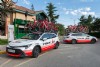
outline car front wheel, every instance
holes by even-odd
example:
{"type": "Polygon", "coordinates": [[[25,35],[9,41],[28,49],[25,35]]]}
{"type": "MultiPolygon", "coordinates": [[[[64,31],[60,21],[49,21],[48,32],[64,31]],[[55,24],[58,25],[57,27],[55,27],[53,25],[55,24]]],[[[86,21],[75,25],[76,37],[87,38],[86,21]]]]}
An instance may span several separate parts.
{"type": "Polygon", "coordinates": [[[73,44],[76,44],[78,42],[74,39],[73,38],[71,43],[73,44]]]}
{"type": "Polygon", "coordinates": [[[33,58],[37,58],[40,53],[40,48],[36,46],[33,50],[32,55],[33,58]]]}
{"type": "Polygon", "coordinates": [[[55,48],[53,49],[57,49],[59,47],[59,43],[57,42],[56,41],[55,48]]]}

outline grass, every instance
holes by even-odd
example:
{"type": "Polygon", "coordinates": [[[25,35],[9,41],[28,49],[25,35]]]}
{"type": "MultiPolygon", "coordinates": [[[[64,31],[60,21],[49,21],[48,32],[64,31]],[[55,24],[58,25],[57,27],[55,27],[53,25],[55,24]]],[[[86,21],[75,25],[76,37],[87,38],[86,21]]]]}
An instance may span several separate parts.
{"type": "Polygon", "coordinates": [[[8,39],[0,39],[0,45],[4,45],[8,44],[8,39]]]}

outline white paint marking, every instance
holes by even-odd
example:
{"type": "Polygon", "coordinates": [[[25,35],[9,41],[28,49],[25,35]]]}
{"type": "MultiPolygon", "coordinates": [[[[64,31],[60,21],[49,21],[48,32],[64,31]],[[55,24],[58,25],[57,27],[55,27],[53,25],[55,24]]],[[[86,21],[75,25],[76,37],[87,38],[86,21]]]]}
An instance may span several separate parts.
{"type": "Polygon", "coordinates": [[[12,59],[7,60],[5,63],[4,63],[0,65],[0,67],[2,67],[6,64],[10,62],[12,59]]]}
{"type": "Polygon", "coordinates": [[[31,60],[28,60],[24,62],[14,66],[15,67],[21,66],[22,65],[34,59],[29,59],[31,60]]]}
{"type": "Polygon", "coordinates": [[[66,56],[69,58],[73,58],[73,56],[66,56]]]}

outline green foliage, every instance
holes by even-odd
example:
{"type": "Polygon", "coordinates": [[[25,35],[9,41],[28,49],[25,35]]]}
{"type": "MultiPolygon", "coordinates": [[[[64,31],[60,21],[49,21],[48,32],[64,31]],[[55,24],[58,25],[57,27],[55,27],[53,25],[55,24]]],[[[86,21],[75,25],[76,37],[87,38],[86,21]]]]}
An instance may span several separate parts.
{"type": "Polygon", "coordinates": [[[89,35],[94,36],[98,38],[100,38],[100,32],[95,32],[93,33],[89,33],[89,35]]]}
{"type": "Polygon", "coordinates": [[[59,35],[64,35],[65,33],[65,29],[64,25],[63,25],[59,23],[56,24],[56,25],[58,28],[59,35]]]}
{"type": "Polygon", "coordinates": [[[78,20],[80,20],[79,24],[81,25],[90,27],[92,22],[93,22],[94,17],[93,17],[90,15],[86,18],[83,14],[80,19],[78,20]]]}
{"type": "Polygon", "coordinates": [[[34,5],[32,3],[31,8],[31,10],[34,11],[34,5]]]}
{"type": "Polygon", "coordinates": [[[54,23],[57,21],[55,20],[59,18],[59,15],[56,15],[55,12],[57,11],[55,6],[51,3],[48,3],[48,6],[46,6],[47,13],[50,18],[51,22],[55,22],[54,23]]]}
{"type": "Polygon", "coordinates": [[[3,45],[8,44],[8,40],[6,39],[0,39],[0,45],[3,45]]]}
{"type": "Polygon", "coordinates": [[[89,32],[91,31],[92,24],[94,19],[95,18],[90,15],[86,18],[83,14],[80,19],[78,20],[80,20],[79,25],[88,26],[88,27],[90,31],[89,32]]]}
{"type": "Polygon", "coordinates": [[[96,18],[93,23],[92,26],[92,30],[95,31],[99,31],[100,33],[100,18],[96,18]]]}

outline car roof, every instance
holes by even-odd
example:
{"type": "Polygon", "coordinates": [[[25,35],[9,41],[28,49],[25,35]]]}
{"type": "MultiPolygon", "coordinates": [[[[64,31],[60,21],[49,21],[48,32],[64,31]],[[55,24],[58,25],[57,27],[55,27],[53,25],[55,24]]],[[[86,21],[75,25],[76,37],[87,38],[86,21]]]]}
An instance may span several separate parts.
{"type": "Polygon", "coordinates": [[[78,33],[68,33],[71,34],[86,34],[81,32],[80,32],[78,33]]]}
{"type": "Polygon", "coordinates": [[[31,32],[34,34],[54,34],[56,33],[46,32],[31,32]]]}

